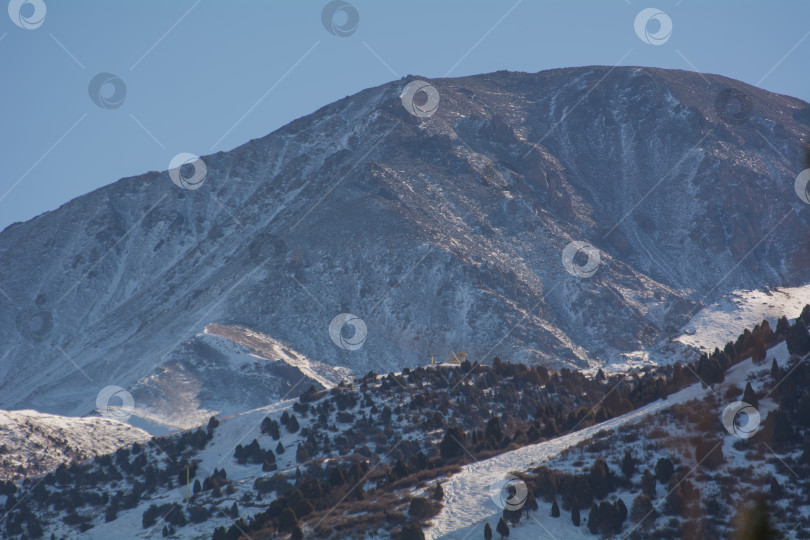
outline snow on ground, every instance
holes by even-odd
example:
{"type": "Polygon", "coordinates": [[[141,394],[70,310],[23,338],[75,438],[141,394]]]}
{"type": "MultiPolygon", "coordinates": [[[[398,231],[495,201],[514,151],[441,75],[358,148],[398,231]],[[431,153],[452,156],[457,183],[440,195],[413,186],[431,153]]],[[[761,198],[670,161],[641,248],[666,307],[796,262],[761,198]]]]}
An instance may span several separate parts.
{"type": "Polygon", "coordinates": [[[153,374],[140,379],[128,389],[133,396],[135,405],[130,423],[155,435],[161,435],[180,429],[189,429],[206,423],[211,416],[222,416],[250,410],[291,397],[295,397],[312,385],[328,389],[347,377],[350,370],[332,367],[310,359],[294,350],[290,346],[259,332],[243,327],[209,324],[204,331],[179,345],[163,363],[155,367],[153,374]]]}
{"type": "Polygon", "coordinates": [[[347,368],[335,367],[310,359],[303,355],[290,349],[281,342],[267,335],[252,329],[216,324],[210,324],[205,327],[204,333],[225,338],[252,351],[255,356],[268,360],[277,360],[297,368],[305,375],[323,385],[325,389],[330,389],[350,374],[351,370],[347,368]]]}
{"type": "MultiPolygon", "coordinates": [[[[711,352],[716,347],[722,348],[728,341],[736,341],[743,329],[751,328],[767,319],[774,330],[777,319],[785,315],[790,319],[797,317],[805,305],[810,304],[810,284],[799,287],[762,290],[738,290],[724,296],[723,299],[700,310],[681,328],[679,336],[659,342],[652,346],[644,349],[620,354],[601,368],[608,374],[625,372],[629,370],[674,363],[678,361],[691,363],[697,356],[697,352],[711,352]]],[[[595,374],[596,368],[581,371],[587,374],[595,374]]]]}
{"type": "MultiPolygon", "coordinates": [[[[768,350],[768,361],[757,367],[748,359],[730,368],[723,383],[713,391],[698,384],[692,385],[672,395],[665,401],[660,400],[624,415],[558,438],[528,446],[465,466],[461,472],[451,477],[442,484],[445,495],[442,512],[432,520],[433,526],[425,531],[427,539],[453,539],[478,538],[482,535],[485,521],[489,522],[494,530],[502,511],[490,497],[494,487],[513,471],[522,472],[559,457],[565,451],[605,430],[614,431],[620,427],[638,422],[678,404],[705,397],[712,393],[721,394],[732,384],[742,389],[753,376],[769,369],[771,357],[782,365],[790,358],[784,342],[768,350]]],[[[539,500],[538,518],[531,517],[523,520],[520,526],[511,528],[510,540],[523,540],[543,538],[554,539],[594,539],[585,526],[574,528],[565,512],[559,519],[545,519],[549,514],[551,505],[539,500]]],[[[776,406],[772,399],[762,400],[758,408],[764,421],[768,412],[776,406]]],[[[723,452],[728,456],[736,456],[741,453],[731,448],[734,438],[729,436],[723,452]]],[[[629,509],[633,500],[628,496],[621,497],[629,509]]],[[[560,469],[574,469],[563,464],[560,469]]],[[[737,466],[747,465],[741,461],[737,466]]]]}
{"type": "MultiPolygon", "coordinates": [[[[244,517],[261,511],[265,507],[245,507],[240,499],[244,491],[252,491],[253,483],[258,476],[271,476],[277,472],[284,472],[296,468],[296,446],[300,438],[300,431],[292,435],[281,426],[281,441],[287,450],[282,454],[276,454],[278,471],[261,472],[261,465],[239,465],[232,460],[236,444],[248,445],[255,437],[263,447],[275,450],[278,443],[269,436],[261,434],[260,423],[267,416],[278,418],[284,410],[290,409],[296,400],[285,400],[266,407],[222,418],[220,424],[214,431],[214,436],[203,451],[194,457],[199,460],[196,478],[201,481],[217,468],[225,468],[229,479],[234,480],[237,492],[218,501],[216,506],[225,510],[237,501],[244,517]]],[[[105,524],[103,518],[95,521],[93,528],[84,533],[84,538],[102,540],[130,540],[134,538],[161,538],[162,521],[158,520],[159,526],[146,529],[142,527],[143,513],[149,505],[177,502],[185,505],[187,486],[178,484],[174,489],[161,492],[160,496],[142,501],[135,508],[119,512],[117,520],[105,524]]],[[[188,539],[210,539],[214,529],[219,526],[229,527],[235,520],[216,510],[209,519],[199,524],[190,523],[179,530],[180,537],[188,539]]],[[[71,533],[72,529],[60,525],[57,535],[61,532],[65,534],[71,533]]],[[[302,418],[301,427],[306,426],[308,421],[302,418]]],[[[268,504],[272,498],[268,495],[264,500],[268,504]]]]}
{"type": "MultiPolygon", "coordinates": [[[[671,396],[665,401],[657,401],[627,414],[552,440],[531,445],[465,466],[462,472],[451,477],[443,486],[445,495],[443,511],[433,520],[434,526],[426,531],[426,538],[464,539],[474,530],[483,531],[483,521],[488,520],[493,527],[501,513],[501,509],[490,498],[490,487],[503,479],[512,471],[524,471],[557,456],[564,450],[592,437],[601,430],[612,430],[631,422],[636,422],[649,415],[678,403],[701,397],[708,391],[701,388],[701,384],[695,384],[671,396]]],[[[537,538],[535,531],[517,528],[509,539],[537,538]]],[[[550,531],[547,537],[581,538],[571,536],[567,527],[561,537],[561,531],[550,531]]],[[[593,538],[583,532],[582,538],[593,538]]]]}
{"type": "Polygon", "coordinates": [[[804,306],[810,303],[810,284],[800,287],[767,290],[745,290],[735,291],[725,296],[722,300],[699,311],[683,328],[683,334],[675,340],[707,352],[730,341],[736,340],[742,328],[751,328],[766,318],[774,329],[777,319],[784,315],[791,319],[799,315],[804,306]]]}
{"type": "Polygon", "coordinates": [[[114,452],[119,447],[148,440],[151,436],[144,431],[128,424],[99,417],[76,418],[45,414],[30,410],[6,411],[0,410],[0,479],[19,478],[53,470],[62,463],[77,459],[85,459],[114,452]],[[26,474],[19,474],[22,469],[26,474]]]}

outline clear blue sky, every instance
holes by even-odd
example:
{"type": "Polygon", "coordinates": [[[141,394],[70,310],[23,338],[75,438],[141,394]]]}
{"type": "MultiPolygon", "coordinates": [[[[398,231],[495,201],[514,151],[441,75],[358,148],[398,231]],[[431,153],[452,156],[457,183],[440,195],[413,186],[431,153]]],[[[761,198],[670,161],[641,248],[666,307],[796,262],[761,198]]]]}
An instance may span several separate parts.
{"type": "MultiPolygon", "coordinates": [[[[408,74],[432,77],[467,75],[504,69],[533,72],[551,68],[588,65],[642,65],[717,73],[810,101],[810,1],[604,0],[585,1],[351,0],[361,19],[355,32],[347,37],[332,36],[323,26],[320,13],[327,2],[306,0],[249,1],[189,0],[157,1],[43,0],[48,10],[39,28],[25,30],[0,13],[0,68],[2,72],[0,142],[0,229],[13,222],[26,220],[119,178],[167,168],[171,158],[182,151],[202,155],[231,148],[265,134],[336,99],[408,74]],[[634,32],[635,15],[648,6],[657,8],[669,15],[674,29],[664,45],[645,44],[634,32]],[[101,71],[117,75],[126,84],[126,98],[120,107],[108,110],[96,106],[87,94],[89,81],[101,71]]],[[[25,5],[23,15],[31,18],[34,6],[25,5]]]]}

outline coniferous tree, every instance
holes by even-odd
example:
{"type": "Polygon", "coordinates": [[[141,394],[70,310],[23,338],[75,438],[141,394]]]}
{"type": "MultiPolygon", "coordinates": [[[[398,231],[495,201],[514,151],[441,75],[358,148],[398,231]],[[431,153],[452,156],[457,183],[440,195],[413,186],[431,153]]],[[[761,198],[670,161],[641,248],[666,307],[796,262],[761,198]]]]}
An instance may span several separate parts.
{"type": "Polygon", "coordinates": [[[556,498],[555,499],[552,504],[551,513],[551,517],[554,518],[560,517],[560,511],[556,498]]]}
{"type": "Polygon", "coordinates": [[[810,326],[810,304],[807,304],[803,309],[799,317],[799,318],[803,320],[805,326],[810,326]]]}
{"type": "Polygon", "coordinates": [[[507,524],[502,517],[501,517],[496,527],[496,531],[500,534],[502,540],[510,535],[510,530],[507,524]]]}
{"type": "Polygon", "coordinates": [[[642,492],[650,498],[655,498],[656,494],[656,487],[655,478],[648,469],[642,474],[641,485],[642,492]]]}
{"type": "Polygon", "coordinates": [[[766,358],[767,350],[765,341],[761,337],[754,336],[751,341],[751,350],[752,362],[756,365],[760,365],[766,358]]]}
{"type": "Polygon", "coordinates": [[[778,319],[776,328],[775,333],[776,337],[780,339],[784,339],[787,335],[790,329],[790,324],[786,316],[782,316],[782,317],[778,319]]]}
{"type": "Polygon", "coordinates": [[[784,491],[782,487],[779,483],[776,477],[771,477],[770,488],[770,493],[774,498],[779,499],[784,495],[784,491]]]}
{"type": "Polygon", "coordinates": [[[484,532],[484,539],[487,540],[491,540],[493,535],[493,533],[490,525],[487,521],[487,523],[485,523],[484,532]]]}
{"type": "Polygon", "coordinates": [[[722,465],[725,461],[722,445],[710,439],[700,441],[695,450],[695,458],[701,465],[709,469],[714,469],[722,465]]]}
{"type": "Polygon", "coordinates": [[[532,490],[528,490],[526,497],[526,501],[523,510],[527,517],[531,512],[538,511],[539,507],[538,503],[532,490]]]}
{"type": "Polygon", "coordinates": [[[581,518],[580,513],[579,502],[578,498],[574,497],[572,504],[571,515],[572,522],[574,526],[579,527],[581,523],[581,518]]]}
{"type": "Polygon", "coordinates": [[[631,510],[630,515],[634,522],[639,523],[643,520],[647,523],[651,522],[654,515],[654,508],[650,499],[647,495],[642,493],[640,494],[634,499],[631,510]]]}
{"type": "Polygon", "coordinates": [[[345,484],[345,479],[340,467],[336,467],[331,470],[329,477],[329,482],[330,486],[335,487],[345,484]]]}
{"type": "Polygon", "coordinates": [[[409,524],[404,526],[401,533],[400,538],[402,540],[425,540],[424,534],[418,524],[414,523],[409,524]]]}
{"type": "Polygon", "coordinates": [[[465,452],[464,444],[466,443],[466,436],[463,430],[458,426],[453,426],[446,431],[440,444],[440,453],[443,459],[449,459],[463,455],[465,452]]]}
{"type": "Polygon", "coordinates": [[[293,529],[298,526],[297,518],[295,512],[289,508],[285,508],[279,515],[278,522],[278,526],[280,531],[288,531],[293,529]]]}
{"type": "Polygon", "coordinates": [[[606,497],[610,489],[609,476],[609,469],[604,459],[600,458],[595,461],[593,466],[591,467],[588,480],[595,497],[600,499],[606,497]]]}
{"type": "Polygon", "coordinates": [[[621,468],[622,472],[626,478],[630,479],[635,472],[636,468],[636,462],[629,450],[627,450],[622,461],[621,468]]]}
{"type": "Polygon", "coordinates": [[[628,510],[623,500],[620,498],[615,501],[614,506],[618,517],[619,527],[621,527],[621,525],[626,519],[628,515],[628,510]]]}
{"type": "Polygon", "coordinates": [[[444,492],[442,487],[440,483],[437,482],[433,495],[434,500],[441,501],[443,500],[444,496],[444,492]]]}
{"type": "Polygon", "coordinates": [[[810,335],[805,324],[802,319],[797,319],[788,333],[786,340],[787,347],[789,352],[794,355],[803,356],[809,352],[810,352],[810,335]]]}
{"type": "Polygon", "coordinates": [[[601,526],[599,511],[597,504],[593,502],[590,509],[588,519],[588,527],[589,531],[593,534],[598,534],[601,526]]]}
{"type": "Polygon", "coordinates": [[[503,434],[500,422],[497,416],[492,416],[489,420],[485,429],[484,436],[485,439],[490,441],[496,448],[500,444],[503,438],[503,434]]]}
{"type": "Polygon", "coordinates": [[[746,385],[743,396],[742,397],[742,401],[751,405],[755,408],[758,407],[758,400],[756,394],[751,385],[750,380],[746,385]]]}
{"type": "Polygon", "coordinates": [[[661,457],[657,462],[655,468],[655,475],[656,479],[659,483],[664,484],[668,483],[674,471],[674,466],[671,460],[667,457],[661,457]]]}
{"type": "Polygon", "coordinates": [[[780,371],[779,366],[775,358],[773,358],[770,373],[771,378],[775,381],[778,381],[780,375],[780,371]]]}

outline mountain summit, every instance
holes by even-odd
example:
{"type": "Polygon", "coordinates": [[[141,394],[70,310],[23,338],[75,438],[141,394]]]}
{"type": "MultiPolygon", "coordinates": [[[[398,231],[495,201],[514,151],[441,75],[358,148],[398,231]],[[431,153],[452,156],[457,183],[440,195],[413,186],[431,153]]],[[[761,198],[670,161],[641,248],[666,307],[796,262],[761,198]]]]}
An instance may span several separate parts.
{"type": "MultiPolygon", "coordinates": [[[[202,330],[211,323],[271,337],[288,358],[307,358],[361,372],[383,372],[465,352],[470,360],[489,361],[495,356],[553,366],[596,367],[668,340],[703,306],[734,290],[805,285],[810,279],[810,208],[795,196],[793,180],[805,165],[810,106],[801,100],[771,93],[721,76],[639,67],[585,67],[530,73],[503,72],[451,79],[430,79],[402,94],[417,77],[408,77],[344,98],[265,136],[228,151],[202,157],[190,184],[182,167],[123,179],[0,233],[0,285],[10,298],[0,314],[0,351],[9,351],[0,366],[0,406],[79,415],[91,413],[99,390],[108,385],[143,387],[171,368],[202,396],[221,381],[188,368],[193,362],[220,361],[224,352],[199,354],[202,330]],[[368,332],[355,341],[330,338],[330,322],[341,312],[360,318],[368,332]]],[[[249,378],[235,378],[240,394],[251,394],[249,378]]],[[[173,386],[154,384],[158,396],[171,393],[173,386]]],[[[257,359],[250,347],[238,353],[257,359]]]]}

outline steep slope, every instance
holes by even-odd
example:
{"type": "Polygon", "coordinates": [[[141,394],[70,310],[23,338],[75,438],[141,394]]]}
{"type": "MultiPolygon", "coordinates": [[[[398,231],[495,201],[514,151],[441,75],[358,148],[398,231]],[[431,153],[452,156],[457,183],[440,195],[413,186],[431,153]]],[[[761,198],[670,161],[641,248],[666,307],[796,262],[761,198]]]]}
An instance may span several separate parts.
{"type": "MultiPolygon", "coordinates": [[[[521,472],[548,462],[564,461],[564,453],[578,445],[592,444],[599,434],[631,428],[636,424],[649,423],[653,417],[676,405],[690,402],[694,404],[714,392],[697,383],[667,398],[605,422],[547,441],[502,454],[490,459],[465,466],[462,472],[449,478],[443,485],[445,496],[445,503],[441,513],[433,520],[433,525],[426,530],[426,539],[461,539],[483,533],[483,522],[488,521],[494,527],[502,511],[492,499],[492,493],[514,471],[521,472]]],[[[540,538],[551,529],[551,538],[555,534],[565,538],[596,538],[584,528],[574,528],[567,517],[555,520],[545,519],[547,505],[543,505],[543,511],[536,523],[529,522],[513,531],[510,537],[517,539],[540,538]]],[[[748,359],[729,370],[728,379],[721,388],[725,390],[735,383],[745,382],[745,376],[751,373],[753,365],[748,359]]],[[[783,364],[788,357],[785,347],[781,343],[777,357],[783,364]]],[[[617,461],[624,453],[616,452],[610,455],[612,461],[617,461]]],[[[719,418],[722,410],[717,412],[719,418]]]]}
{"type": "Polygon", "coordinates": [[[43,414],[28,410],[18,411],[0,411],[0,480],[17,480],[51,471],[61,464],[89,459],[99,455],[111,453],[123,446],[128,446],[136,442],[143,443],[151,437],[148,433],[124,423],[104,418],[74,418],[43,414]]]}
{"type": "Polygon", "coordinates": [[[179,345],[152,374],[139,379],[128,388],[133,400],[131,416],[127,421],[154,434],[160,434],[179,429],[188,429],[206,423],[211,416],[227,416],[254,409],[282,400],[299,396],[311,387],[321,390],[331,388],[350,374],[348,369],[334,368],[309,359],[268,336],[239,327],[211,324],[206,327],[203,333],[179,345]]]}
{"type": "Polygon", "coordinates": [[[0,367],[0,406],[86,414],[100,389],[111,384],[129,388],[150,377],[209,323],[236,325],[270,336],[307,357],[362,372],[423,364],[429,355],[466,351],[472,360],[500,356],[558,366],[592,367],[674,336],[703,301],[713,301],[729,290],[803,285],[810,281],[810,210],[794,195],[793,180],[803,161],[810,107],[798,99],[772,94],[724,77],[655,69],[588,67],[531,73],[503,73],[431,81],[441,98],[435,114],[418,118],[402,106],[400,95],[412,77],[360,92],[233,150],[203,157],[208,176],[196,191],[179,189],[164,171],[124,179],[0,233],[0,286],[9,296],[0,314],[1,326],[21,330],[0,335],[0,351],[8,351],[0,367]],[[364,321],[369,333],[361,348],[340,348],[330,339],[329,324],[339,312],[351,312],[364,321]],[[571,240],[593,243],[602,261],[591,278],[568,274],[560,257],[571,240]],[[747,122],[728,123],[714,108],[718,96],[729,87],[743,93],[753,106],[747,122]]]}
{"type": "MultiPolygon", "coordinates": [[[[369,374],[354,382],[322,391],[311,389],[295,399],[211,421],[204,427],[163,436],[12,485],[0,483],[4,535],[16,539],[38,531],[59,536],[83,535],[88,538],[261,538],[287,535],[299,524],[307,538],[399,538],[404,527],[425,527],[429,538],[463,538],[483,528],[482,520],[497,520],[502,480],[509,474],[522,475],[546,514],[555,496],[567,511],[574,496],[587,507],[624,496],[626,506],[642,488],[641,472],[666,454],[699,490],[691,492],[690,513],[675,507],[661,516],[659,525],[673,529],[671,516],[682,514],[675,528],[708,520],[714,533],[729,526],[731,513],[716,513],[699,505],[712,498],[719,486],[734,487],[722,496],[731,511],[776,474],[790,498],[780,497],[779,526],[789,528],[800,518],[810,525],[806,516],[793,512],[807,497],[801,473],[810,470],[806,457],[810,449],[803,432],[810,430],[806,404],[810,401],[810,337],[804,320],[810,320],[810,306],[791,324],[782,323],[776,335],[761,325],[745,331],[728,351],[712,357],[724,363],[717,372],[702,359],[686,366],[680,364],[607,377],[600,373],[590,377],[568,369],[550,373],[546,368],[498,361],[492,365],[444,364],[382,375],[369,374]],[[762,433],[749,444],[734,437],[724,407],[741,396],[762,414],[762,433]],[[723,445],[722,458],[706,464],[709,470],[695,470],[704,443],[723,445]],[[538,467],[544,463],[580,477],[542,480],[538,467]],[[594,459],[604,456],[611,471],[601,478],[589,472],[594,459]],[[621,455],[624,448],[638,455],[638,470],[626,472],[621,455]],[[756,361],[750,356],[758,340],[767,338],[768,351],[756,361]],[[793,469],[796,482],[784,479],[793,469]]],[[[515,538],[538,538],[538,523],[563,537],[583,538],[584,526],[571,527],[565,519],[551,524],[540,514],[523,518],[513,532],[515,538]]],[[[725,538],[725,534],[685,535],[681,537],[725,538]]],[[[621,531],[635,530],[638,514],[621,531]]],[[[655,505],[668,500],[661,486],[655,505]]],[[[659,484],[674,481],[660,474],[659,484]]]]}

